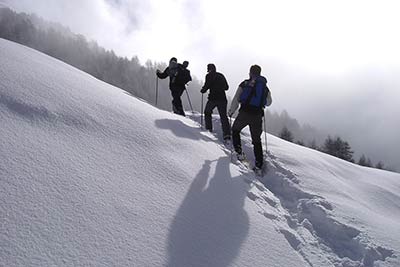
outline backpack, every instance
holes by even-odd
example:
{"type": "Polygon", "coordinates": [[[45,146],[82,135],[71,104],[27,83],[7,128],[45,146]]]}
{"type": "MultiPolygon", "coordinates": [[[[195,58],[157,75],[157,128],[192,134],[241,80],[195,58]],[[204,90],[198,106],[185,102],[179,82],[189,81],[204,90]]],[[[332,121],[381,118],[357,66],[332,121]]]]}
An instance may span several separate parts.
{"type": "Polygon", "coordinates": [[[169,74],[168,72],[170,79],[170,81],[173,85],[176,81],[176,77],[178,76],[179,70],[179,64],[177,62],[173,61],[172,60],[169,64],[169,74]]]}
{"type": "Polygon", "coordinates": [[[170,70],[169,74],[171,79],[171,83],[180,85],[184,85],[193,79],[191,78],[190,74],[190,71],[183,67],[183,65],[178,63],[173,62],[174,64],[171,69],[171,63],[170,66],[170,70]]]}
{"type": "Polygon", "coordinates": [[[258,112],[264,108],[267,103],[267,98],[269,91],[266,78],[262,76],[256,78],[243,81],[240,85],[242,89],[242,93],[240,96],[239,100],[242,109],[251,112],[258,112]]]}

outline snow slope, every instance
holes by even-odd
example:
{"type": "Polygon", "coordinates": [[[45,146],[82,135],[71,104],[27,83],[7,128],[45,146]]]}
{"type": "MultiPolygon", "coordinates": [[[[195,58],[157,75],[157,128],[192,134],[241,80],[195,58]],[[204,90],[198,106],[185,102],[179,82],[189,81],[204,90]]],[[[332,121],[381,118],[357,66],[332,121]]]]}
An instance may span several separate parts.
{"type": "MultiPolygon", "coordinates": [[[[275,266],[399,266],[400,244],[400,174],[360,167],[268,135],[269,159],[269,174],[261,181],[253,181],[252,174],[231,163],[229,151],[219,145],[218,134],[203,132],[195,121],[160,110],[57,60],[25,47],[0,39],[0,266],[275,266]]],[[[248,133],[243,136],[247,151],[251,155],[248,133]]]]}

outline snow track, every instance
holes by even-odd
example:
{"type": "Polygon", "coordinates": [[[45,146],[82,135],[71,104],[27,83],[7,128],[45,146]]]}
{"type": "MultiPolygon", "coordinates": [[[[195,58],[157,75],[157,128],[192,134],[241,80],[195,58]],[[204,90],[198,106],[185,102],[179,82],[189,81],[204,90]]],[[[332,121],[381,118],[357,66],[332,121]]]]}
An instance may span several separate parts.
{"type": "MultiPolygon", "coordinates": [[[[244,166],[238,165],[244,174],[243,178],[245,182],[251,185],[251,189],[247,192],[247,197],[253,201],[259,208],[259,213],[274,224],[276,231],[282,234],[293,249],[298,252],[309,265],[315,267],[325,266],[340,267],[368,267],[392,265],[391,260],[399,260],[394,249],[374,242],[372,238],[362,229],[350,225],[336,217],[334,205],[322,196],[315,193],[309,192],[300,186],[302,177],[296,174],[269,150],[266,160],[268,167],[268,172],[262,179],[256,180],[254,174],[244,166]]],[[[252,146],[249,131],[245,129],[242,135],[242,147],[249,159],[253,158],[252,146]]],[[[219,115],[213,115],[214,136],[218,145],[222,142],[221,135],[219,115]]],[[[190,115],[193,120],[199,122],[199,115],[190,115]]],[[[224,146],[220,145],[227,155],[231,152],[224,146]]]]}
{"type": "Polygon", "coordinates": [[[331,215],[334,211],[333,205],[320,196],[303,191],[298,185],[299,181],[296,176],[289,170],[284,168],[277,158],[269,153],[268,160],[269,173],[260,181],[254,181],[254,185],[247,195],[259,206],[261,214],[274,223],[276,230],[283,234],[293,249],[299,252],[306,262],[313,266],[358,267],[375,267],[377,261],[384,261],[389,257],[394,257],[394,251],[372,243],[362,231],[338,221],[331,215]]]}
{"type": "MultiPolygon", "coordinates": [[[[306,191],[299,186],[301,178],[282,163],[273,153],[269,152],[266,158],[268,173],[261,179],[257,180],[252,172],[246,167],[238,164],[242,172],[244,181],[252,186],[246,196],[253,201],[259,208],[259,213],[274,224],[276,231],[282,234],[293,249],[298,252],[309,265],[315,267],[323,266],[342,267],[370,267],[379,266],[387,260],[397,258],[393,249],[376,244],[361,230],[340,221],[334,216],[334,205],[321,196],[306,191]]],[[[245,130],[242,135],[242,146],[248,156],[252,158],[252,146],[249,133],[245,130]]],[[[219,144],[223,141],[217,139],[223,135],[222,134],[218,115],[214,115],[213,120],[215,141],[219,144]]],[[[198,114],[190,116],[193,120],[199,121],[198,114]]],[[[229,149],[220,144],[223,150],[229,155],[229,149]]]]}

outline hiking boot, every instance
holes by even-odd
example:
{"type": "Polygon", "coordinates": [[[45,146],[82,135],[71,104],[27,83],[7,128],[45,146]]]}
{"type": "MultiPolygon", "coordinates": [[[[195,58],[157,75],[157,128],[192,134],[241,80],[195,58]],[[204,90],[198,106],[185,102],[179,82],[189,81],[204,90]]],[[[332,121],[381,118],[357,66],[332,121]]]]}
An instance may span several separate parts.
{"type": "Polygon", "coordinates": [[[253,169],[253,170],[256,175],[257,176],[261,176],[259,177],[263,176],[264,171],[262,167],[263,166],[259,167],[255,166],[253,169]]]}
{"type": "Polygon", "coordinates": [[[227,136],[224,136],[223,141],[224,145],[229,146],[231,143],[231,137],[229,135],[225,135],[227,136]]]}
{"type": "Polygon", "coordinates": [[[262,169],[263,165],[263,162],[260,162],[256,161],[255,164],[255,168],[262,169]]]}
{"type": "Polygon", "coordinates": [[[235,157],[238,161],[242,161],[246,160],[246,157],[244,153],[242,152],[237,152],[235,151],[234,153],[235,157]]]}

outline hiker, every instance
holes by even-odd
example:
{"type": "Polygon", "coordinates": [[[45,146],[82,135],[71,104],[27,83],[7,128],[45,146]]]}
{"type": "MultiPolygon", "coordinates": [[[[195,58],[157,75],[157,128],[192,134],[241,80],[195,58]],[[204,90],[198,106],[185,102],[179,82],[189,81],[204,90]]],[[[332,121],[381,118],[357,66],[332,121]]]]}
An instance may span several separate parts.
{"type": "Polygon", "coordinates": [[[213,130],[212,121],[212,116],[213,110],[217,107],[220,117],[222,127],[223,135],[224,142],[228,142],[231,138],[231,131],[230,126],[227,115],[227,100],[225,92],[229,87],[224,75],[216,71],[216,66],[213,64],[207,64],[207,74],[205,78],[205,83],[200,92],[203,94],[210,90],[207,103],[204,110],[205,118],[205,128],[211,132],[213,130]]]}
{"type": "Polygon", "coordinates": [[[158,69],[156,73],[158,78],[163,79],[169,77],[170,79],[169,86],[173,100],[172,101],[173,112],[180,115],[185,116],[185,113],[182,105],[181,96],[184,92],[186,83],[191,80],[190,73],[188,70],[184,70],[183,66],[176,61],[178,60],[174,57],[172,57],[169,62],[169,66],[162,72],[158,69]]]}
{"type": "Polygon", "coordinates": [[[191,81],[192,81],[191,75],[190,74],[190,70],[188,68],[189,62],[187,61],[183,61],[182,66],[183,70],[183,74],[184,80],[188,80],[187,81],[185,84],[191,81]]]}
{"type": "Polygon", "coordinates": [[[263,164],[263,152],[261,139],[262,129],[262,119],[264,115],[264,106],[270,106],[272,102],[271,94],[267,86],[267,79],[261,75],[261,67],[257,65],[250,66],[250,78],[244,81],[240,84],[232,101],[228,114],[231,118],[240,104],[239,112],[232,127],[232,138],[234,150],[238,160],[244,160],[245,156],[242,150],[241,144],[240,133],[244,127],[249,126],[255,158],[255,170],[262,170],[263,164]]]}

